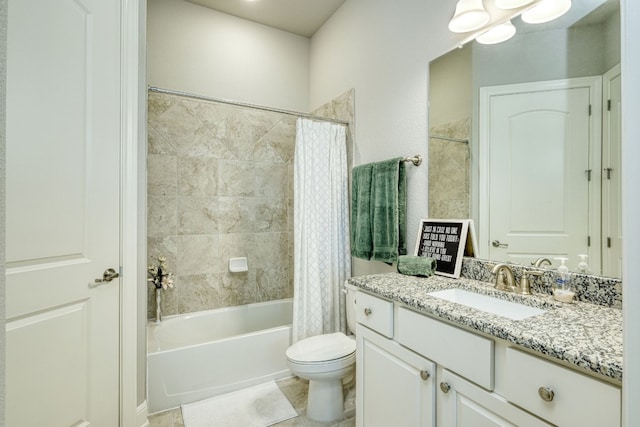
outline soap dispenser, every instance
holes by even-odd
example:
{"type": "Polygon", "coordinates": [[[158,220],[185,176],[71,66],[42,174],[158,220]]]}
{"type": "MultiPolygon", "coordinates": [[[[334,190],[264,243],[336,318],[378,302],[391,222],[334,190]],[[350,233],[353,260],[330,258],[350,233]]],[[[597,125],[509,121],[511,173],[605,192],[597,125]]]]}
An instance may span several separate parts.
{"type": "Polygon", "coordinates": [[[575,294],[570,284],[569,268],[565,265],[568,258],[562,257],[554,258],[560,261],[560,265],[557,270],[558,271],[553,292],[553,296],[557,301],[568,303],[572,302],[575,294]]]}
{"type": "Polygon", "coordinates": [[[584,254],[579,254],[578,257],[580,258],[580,262],[578,264],[578,271],[581,273],[586,274],[590,274],[591,272],[587,261],[588,257],[588,255],[584,254]]]}

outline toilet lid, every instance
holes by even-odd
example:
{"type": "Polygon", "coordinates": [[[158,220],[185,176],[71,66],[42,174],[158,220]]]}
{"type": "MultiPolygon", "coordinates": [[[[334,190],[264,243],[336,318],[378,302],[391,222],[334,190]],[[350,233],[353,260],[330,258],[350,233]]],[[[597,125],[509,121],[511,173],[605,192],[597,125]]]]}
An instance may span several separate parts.
{"type": "Polygon", "coordinates": [[[290,359],[299,362],[319,362],[332,360],[342,358],[351,354],[356,351],[356,345],[355,340],[349,338],[344,334],[340,332],[337,333],[318,335],[301,340],[287,349],[286,356],[290,359]]]}

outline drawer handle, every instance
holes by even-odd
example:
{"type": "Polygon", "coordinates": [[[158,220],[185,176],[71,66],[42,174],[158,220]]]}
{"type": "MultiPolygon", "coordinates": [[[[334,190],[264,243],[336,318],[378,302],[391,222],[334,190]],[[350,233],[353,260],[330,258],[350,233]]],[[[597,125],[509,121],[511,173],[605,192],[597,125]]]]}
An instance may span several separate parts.
{"type": "Polygon", "coordinates": [[[539,395],[544,401],[549,402],[551,402],[554,398],[554,392],[551,388],[547,387],[541,387],[537,390],[539,395]]]}
{"type": "Polygon", "coordinates": [[[372,310],[369,308],[365,308],[364,311],[365,316],[368,316],[372,314],[372,310]]]}
{"type": "Polygon", "coordinates": [[[420,376],[422,379],[423,380],[428,380],[430,376],[430,374],[429,372],[425,370],[421,370],[420,372],[420,376]]]}
{"type": "Polygon", "coordinates": [[[441,382],[440,384],[440,388],[442,392],[447,393],[450,391],[451,387],[448,383],[444,382],[441,382]]]}

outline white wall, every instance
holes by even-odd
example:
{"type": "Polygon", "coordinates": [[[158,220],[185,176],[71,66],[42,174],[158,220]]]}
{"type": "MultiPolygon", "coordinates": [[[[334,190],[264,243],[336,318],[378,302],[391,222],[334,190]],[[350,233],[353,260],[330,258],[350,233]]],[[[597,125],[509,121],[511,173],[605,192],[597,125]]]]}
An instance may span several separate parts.
{"type": "MultiPolygon", "coordinates": [[[[444,2],[440,0],[404,0],[400,3],[386,0],[347,0],[332,17],[311,39],[310,104],[312,110],[351,88],[355,88],[355,126],[354,165],[400,156],[422,155],[425,160],[421,167],[407,166],[408,188],[409,193],[407,226],[408,230],[407,239],[410,253],[412,253],[420,218],[427,216],[427,83],[429,62],[455,46],[454,36],[447,30],[447,22],[455,7],[455,2],[444,2]]],[[[354,258],[353,275],[360,275],[395,269],[377,261],[366,261],[354,258]]]]}
{"type": "Polygon", "coordinates": [[[148,85],[231,100],[303,112],[308,111],[309,39],[219,12],[181,0],[148,0],[147,56],[148,60],[148,85]]]}

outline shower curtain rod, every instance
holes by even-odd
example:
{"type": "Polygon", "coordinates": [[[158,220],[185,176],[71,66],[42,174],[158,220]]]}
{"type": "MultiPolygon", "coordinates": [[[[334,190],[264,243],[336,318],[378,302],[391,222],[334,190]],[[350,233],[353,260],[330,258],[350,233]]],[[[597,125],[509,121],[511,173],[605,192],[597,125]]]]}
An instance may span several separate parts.
{"type": "Polygon", "coordinates": [[[150,86],[147,87],[149,91],[154,92],[175,95],[202,100],[211,101],[231,105],[244,107],[290,115],[306,118],[314,120],[323,121],[334,123],[347,126],[349,123],[346,121],[328,118],[315,115],[270,107],[222,99],[196,94],[150,86]]]}
{"type": "Polygon", "coordinates": [[[444,140],[448,141],[464,143],[464,144],[468,144],[469,142],[469,140],[465,139],[461,139],[449,137],[434,135],[429,135],[429,138],[444,140]]]}

